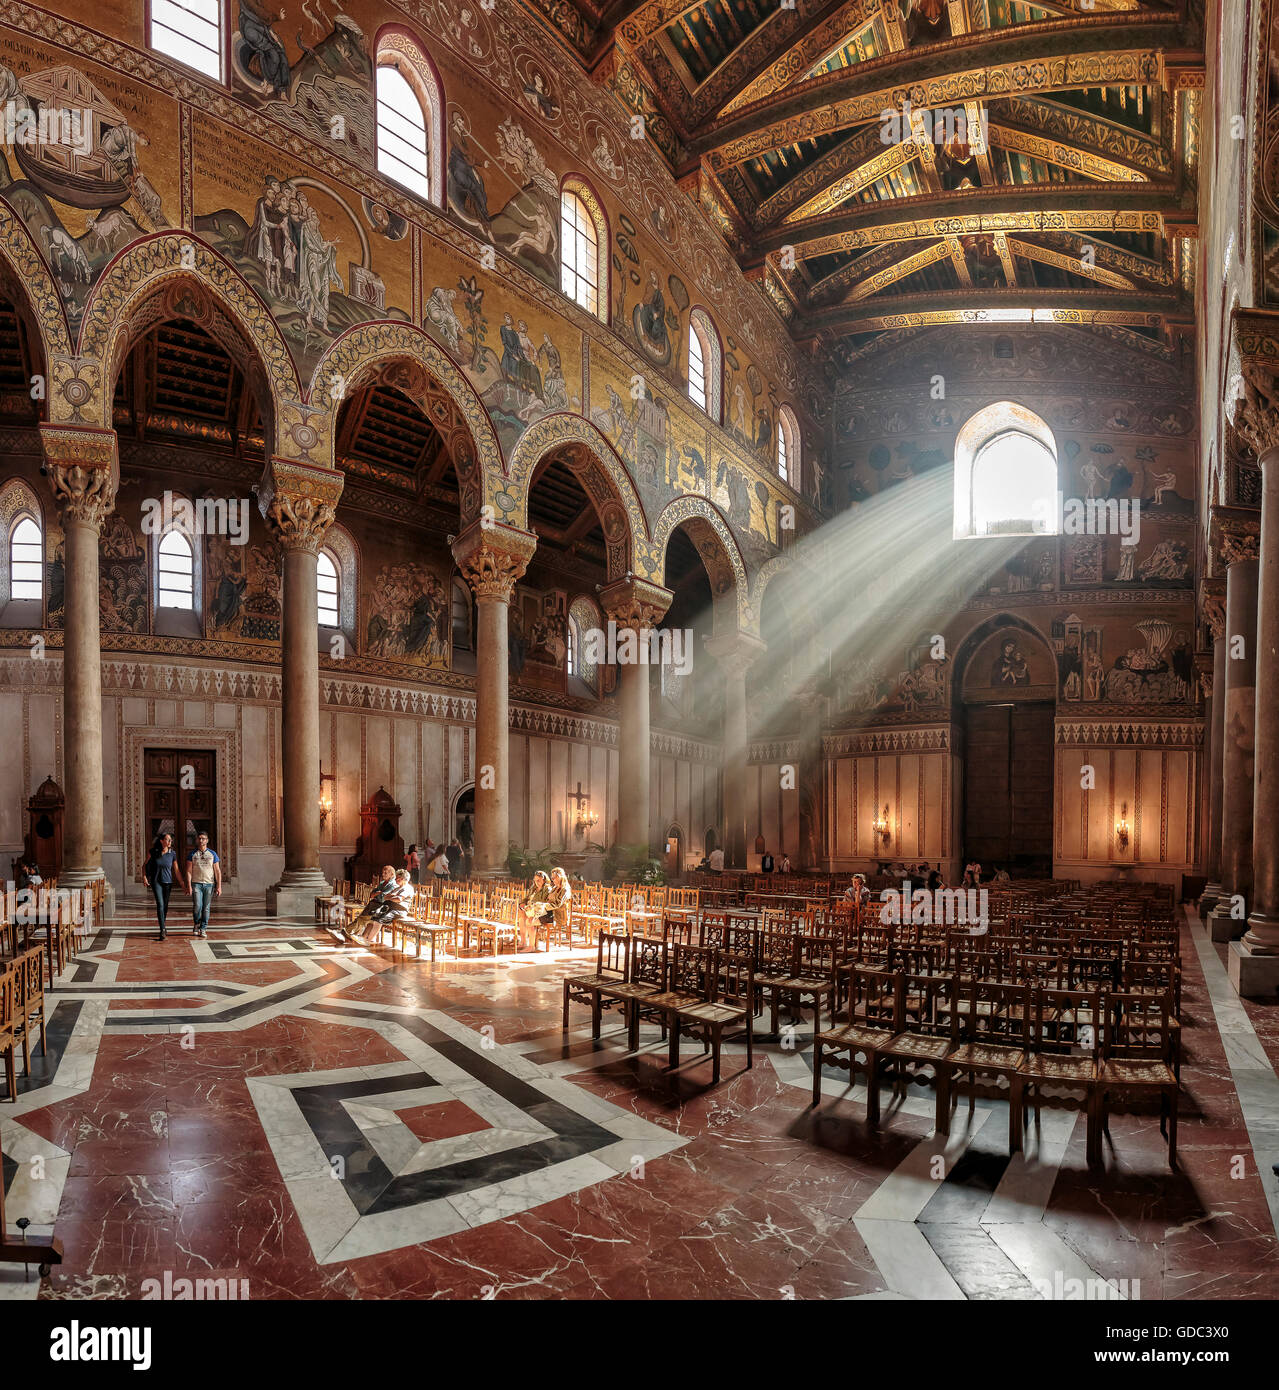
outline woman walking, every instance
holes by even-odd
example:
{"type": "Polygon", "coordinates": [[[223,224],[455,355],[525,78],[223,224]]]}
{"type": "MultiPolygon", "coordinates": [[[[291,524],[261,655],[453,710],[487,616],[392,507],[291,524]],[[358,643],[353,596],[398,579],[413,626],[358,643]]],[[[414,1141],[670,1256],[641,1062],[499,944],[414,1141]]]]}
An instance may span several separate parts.
{"type": "Polygon", "coordinates": [[[175,883],[180,887],[182,883],[181,871],[173,845],[173,836],[166,831],[156,841],[144,870],[144,883],[152,892],[155,899],[160,941],[165,941],[167,911],[171,892],[175,883]]]}
{"type": "Polygon", "coordinates": [[[408,872],[411,883],[417,886],[420,882],[420,857],[415,843],[411,843],[406,852],[404,866],[408,872]]]}

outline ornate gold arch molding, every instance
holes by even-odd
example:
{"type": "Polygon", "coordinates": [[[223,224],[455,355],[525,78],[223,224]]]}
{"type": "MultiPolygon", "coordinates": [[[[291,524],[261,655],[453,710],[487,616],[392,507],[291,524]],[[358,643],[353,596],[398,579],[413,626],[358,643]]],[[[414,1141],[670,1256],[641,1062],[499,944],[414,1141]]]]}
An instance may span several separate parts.
{"type": "Polygon", "coordinates": [[[60,295],[43,257],[25,225],[0,197],[0,259],[6,272],[6,286],[28,306],[31,323],[39,333],[44,367],[47,372],[54,358],[70,356],[72,349],[69,330],[60,295]]]}
{"type": "Polygon", "coordinates": [[[463,524],[474,521],[492,489],[500,486],[504,471],[501,448],[489,415],[462,370],[427,334],[412,325],[391,321],[357,325],[337,339],[315,366],[308,395],[312,408],[323,413],[331,439],[342,400],[374,379],[394,387],[416,403],[448,443],[458,480],[463,524]]]}
{"type": "Polygon", "coordinates": [[[654,532],[654,545],[660,556],[658,582],[664,582],[666,554],[673,531],[682,526],[687,531],[706,568],[715,602],[715,626],[719,630],[731,605],[737,630],[757,635],[758,629],[757,611],[751,602],[750,585],[738,545],[724,517],[714,505],[701,496],[687,494],[673,500],[660,514],[654,532]]]}
{"type": "Polygon", "coordinates": [[[751,631],[757,632],[763,608],[763,597],[770,583],[782,573],[799,568],[814,582],[819,582],[818,567],[798,552],[792,554],[782,553],[771,558],[756,571],[750,594],[750,603],[753,621],[756,625],[751,631]]]}
{"type": "Polygon", "coordinates": [[[235,354],[229,325],[249,346],[258,363],[274,426],[267,450],[274,455],[326,464],[323,445],[331,439],[301,401],[301,387],[293,360],[274,318],[247,282],[228,262],[188,232],[165,232],[134,243],[106,268],[87,305],[79,336],[78,357],[60,364],[50,396],[50,417],[57,423],[91,424],[111,428],[112,387],[125,353],[138,335],[158,319],[158,313],[178,314],[204,324],[235,354]]]}
{"type": "Polygon", "coordinates": [[[632,573],[659,585],[662,581],[663,551],[652,541],[640,497],[623,463],[598,428],[582,417],[564,412],[542,417],[524,432],[512,452],[508,478],[486,477],[486,502],[494,507],[498,519],[510,525],[527,529],[529,492],[535,471],[549,455],[561,451],[599,514],[607,546],[607,573],[609,583],[632,573]]]}

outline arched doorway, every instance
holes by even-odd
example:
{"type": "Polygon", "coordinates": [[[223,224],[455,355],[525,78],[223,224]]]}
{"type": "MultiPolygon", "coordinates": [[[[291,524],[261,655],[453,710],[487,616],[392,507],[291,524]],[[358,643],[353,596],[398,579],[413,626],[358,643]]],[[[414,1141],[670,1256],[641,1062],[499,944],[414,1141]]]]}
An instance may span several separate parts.
{"type": "Polygon", "coordinates": [[[475,800],[474,785],[472,784],[459,792],[454,801],[451,822],[448,828],[448,836],[456,838],[469,858],[474,853],[474,828],[475,800]]]}
{"type": "Polygon", "coordinates": [[[665,854],[663,864],[664,870],[668,878],[676,878],[682,875],[684,866],[684,854],[683,833],[677,825],[672,825],[667,830],[665,840],[665,854]]]}
{"type": "Polygon", "coordinates": [[[1051,876],[1053,860],[1054,723],[1057,686],[1056,665],[1043,636],[1018,620],[1004,617],[982,625],[961,648],[956,685],[961,704],[956,716],[963,732],[963,859],[980,861],[987,877],[998,867],[1015,876],[1051,876]]]}

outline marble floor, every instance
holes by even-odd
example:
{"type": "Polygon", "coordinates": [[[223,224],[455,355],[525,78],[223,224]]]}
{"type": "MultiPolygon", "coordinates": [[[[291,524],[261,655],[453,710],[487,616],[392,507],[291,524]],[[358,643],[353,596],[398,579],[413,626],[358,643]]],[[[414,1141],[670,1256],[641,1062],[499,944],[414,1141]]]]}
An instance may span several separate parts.
{"type": "Polygon", "coordinates": [[[0,1143],[9,1227],[21,1216],[61,1239],[66,1259],[46,1280],[0,1265],[0,1298],[130,1298],[165,1277],[236,1280],[249,1298],[631,1299],[1056,1299],[1254,1299],[1279,1297],[1279,1195],[1270,1165],[1279,1158],[1278,1005],[1240,1004],[1229,987],[1222,958],[1191,913],[1183,932],[1185,1034],[1178,1172],[1170,1172],[1155,1114],[1115,1115],[1104,1175],[1085,1167],[1083,1117],[1047,1108],[1024,1156],[1009,1159],[1000,1102],[962,1103],[946,1141],[933,1138],[931,1097],[925,1090],[889,1108],[877,1133],[864,1125],[864,1092],[830,1072],[819,1119],[808,1108],[812,1081],[809,1025],[758,1045],[750,1072],[741,1045],[726,1044],[723,1081],[711,1088],[709,1064],[694,1047],[673,1076],[654,1030],[631,1055],[614,1015],[593,1043],[587,1010],[574,1008],[568,1035],[560,1030],[561,980],[588,952],[430,962],[341,945],[315,924],[263,918],[250,904],[219,903],[207,942],[180,929],[161,945],[142,903],[128,903],[88,941],[50,995],[49,1049],[20,1080],[17,1104],[0,1100],[0,1143]]]}

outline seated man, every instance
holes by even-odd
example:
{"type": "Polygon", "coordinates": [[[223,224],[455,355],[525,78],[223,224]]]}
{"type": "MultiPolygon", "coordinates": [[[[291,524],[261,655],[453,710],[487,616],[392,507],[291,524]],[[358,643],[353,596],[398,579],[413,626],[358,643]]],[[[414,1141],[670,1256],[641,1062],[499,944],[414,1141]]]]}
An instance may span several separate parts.
{"type": "Polygon", "coordinates": [[[352,924],[344,925],[341,929],[348,940],[366,944],[365,929],[370,928],[372,938],[368,944],[374,944],[380,936],[383,925],[392,918],[403,913],[401,884],[392,865],[384,865],[380,871],[380,878],[365,906],[352,924]]]}

